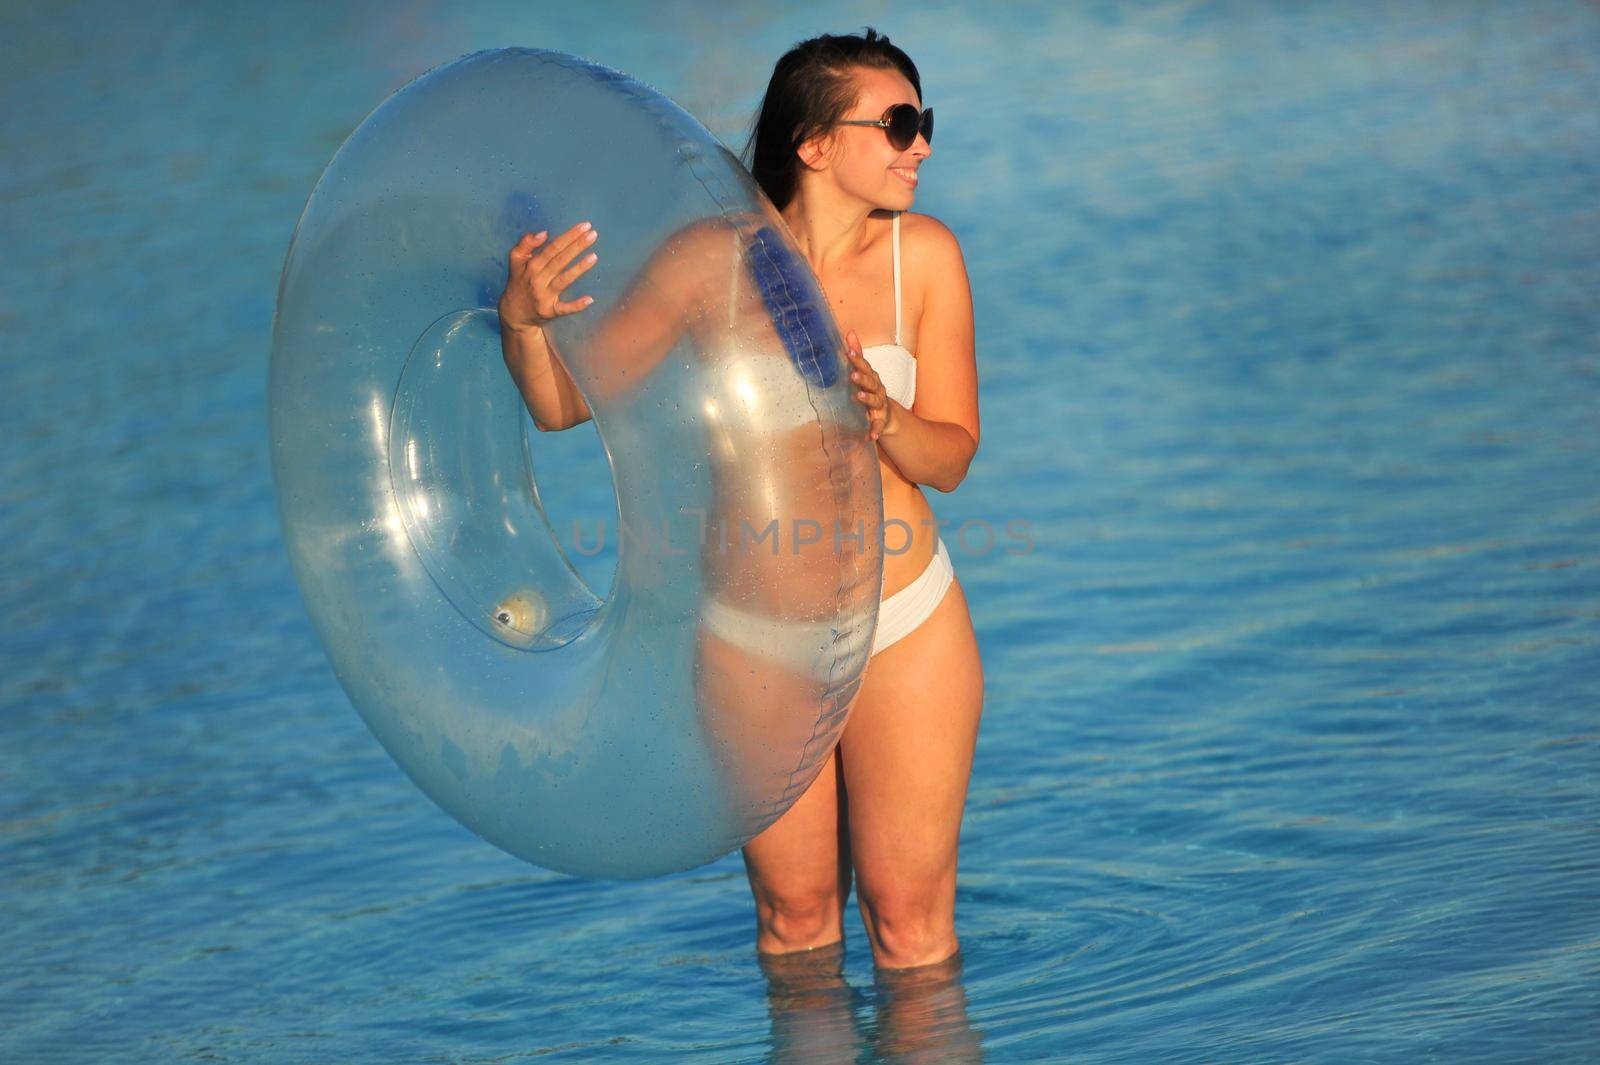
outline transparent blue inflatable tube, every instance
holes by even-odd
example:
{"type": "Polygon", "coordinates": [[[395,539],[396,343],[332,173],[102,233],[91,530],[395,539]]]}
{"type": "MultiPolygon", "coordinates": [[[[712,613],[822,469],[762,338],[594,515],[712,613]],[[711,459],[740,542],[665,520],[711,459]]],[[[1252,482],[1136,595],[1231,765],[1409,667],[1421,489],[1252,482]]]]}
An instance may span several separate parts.
{"type": "Polygon", "coordinates": [[[443,808],[500,848],[539,865],[579,875],[636,878],[693,867],[732,851],[773,822],[812,782],[840,733],[866,667],[881,589],[881,483],[864,413],[851,399],[840,338],[818,285],[777,214],[734,157],[679,106],[619,72],[561,53],[511,48],[469,55],[429,72],[390,96],[345,142],[318,181],[296,229],[281,278],[268,384],[272,457],[287,551],[316,631],[350,700],[405,772],[443,808]],[[550,324],[550,336],[589,405],[612,472],[624,539],[613,585],[602,598],[583,582],[562,551],[538,495],[539,440],[503,361],[494,306],[506,279],[506,252],[524,232],[560,232],[586,218],[603,234],[603,259],[582,281],[594,305],[550,324]]]}

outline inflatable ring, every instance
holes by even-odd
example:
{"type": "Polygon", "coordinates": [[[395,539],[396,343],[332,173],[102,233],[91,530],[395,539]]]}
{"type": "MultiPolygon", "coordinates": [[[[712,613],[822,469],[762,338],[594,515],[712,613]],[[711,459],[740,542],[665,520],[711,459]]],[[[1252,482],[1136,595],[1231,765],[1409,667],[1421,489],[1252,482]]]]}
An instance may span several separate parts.
{"type": "Polygon", "coordinates": [[[287,251],[274,323],[269,387],[272,460],[287,551],[314,627],[349,698],[398,765],[441,807],[498,847],[544,867],[579,875],[636,878],[694,867],[735,849],[775,820],[814,779],[835,743],[867,665],[882,584],[881,486],[865,413],[852,398],[841,340],[815,278],[775,210],[736,159],[679,106],[624,74],[559,52],[509,49],[475,53],[430,71],[388,97],[344,142],[313,189],[287,251]],[[580,282],[595,304],[551,323],[550,336],[588,404],[612,473],[621,539],[613,584],[602,599],[577,575],[544,512],[536,476],[542,441],[504,364],[494,307],[507,278],[506,253],[524,232],[561,232],[582,219],[595,223],[602,259],[580,282]],[[727,616],[759,620],[760,641],[722,639],[727,616]]]}

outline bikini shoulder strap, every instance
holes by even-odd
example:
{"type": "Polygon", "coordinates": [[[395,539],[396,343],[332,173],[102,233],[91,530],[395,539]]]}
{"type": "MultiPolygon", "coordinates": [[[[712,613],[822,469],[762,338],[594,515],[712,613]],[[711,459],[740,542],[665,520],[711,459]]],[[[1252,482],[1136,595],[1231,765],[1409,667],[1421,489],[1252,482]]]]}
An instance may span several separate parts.
{"type": "Polygon", "coordinates": [[[895,212],[893,219],[893,277],[895,301],[895,345],[901,345],[901,277],[900,254],[900,212],[895,212]]]}

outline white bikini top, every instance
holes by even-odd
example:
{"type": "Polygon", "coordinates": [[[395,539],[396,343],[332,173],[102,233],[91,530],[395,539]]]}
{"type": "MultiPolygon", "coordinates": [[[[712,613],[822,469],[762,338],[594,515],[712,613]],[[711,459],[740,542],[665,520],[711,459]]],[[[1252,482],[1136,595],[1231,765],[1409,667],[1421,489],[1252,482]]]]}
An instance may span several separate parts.
{"type": "MultiPolygon", "coordinates": [[[[732,350],[719,366],[721,401],[710,400],[706,409],[720,419],[736,421],[753,429],[762,426],[775,431],[814,423],[818,414],[802,393],[786,387],[777,387],[768,377],[775,374],[793,375],[795,371],[788,361],[774,357],[751,358],[732,350]]],[[[915,399],[916,359],[900,342],[902,319],[900,250],[900,211],[893,215],[893,277],[895,300],[895,341],[863,348],[863,356],[882,379],[888,395],[908,409],[915,399]]],[[[729,296],[730,315],[738,305],[741,262],[736,254],[729,296]]]]}
{"type": "Polygon", "coordinates": [[[893,275],[895,302],[895,334],[893,343],[874,345],[863,349],[863,355],[883,381],[888,396],[909,409],[914,401],[916,377],[916,358],[900,342],[902,322],[901,295],[900,243],[899,238],[901,212],[895,212],[893,219],[893,275]]]}

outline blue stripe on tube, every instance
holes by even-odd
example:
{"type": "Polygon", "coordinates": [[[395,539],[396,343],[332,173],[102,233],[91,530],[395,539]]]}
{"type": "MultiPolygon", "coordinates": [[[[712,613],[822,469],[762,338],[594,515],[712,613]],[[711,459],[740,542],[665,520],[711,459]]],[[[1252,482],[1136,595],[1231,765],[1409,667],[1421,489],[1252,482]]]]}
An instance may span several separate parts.
{"type": "Polygon", "coordinates": [[[745,260],[779,335],[795,366],[807,380],[824,387],[831,386],[837,378],[839,370],[838,360],[829,340],[831,333],[826,310],[809,298],[810,287],[803,266],[770,226],[763,226],[753,236],[746,248],[745,260]]]}

